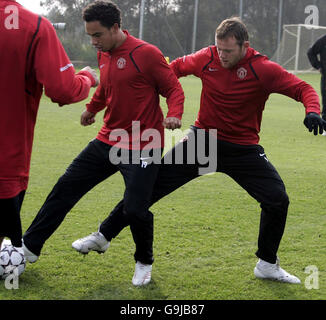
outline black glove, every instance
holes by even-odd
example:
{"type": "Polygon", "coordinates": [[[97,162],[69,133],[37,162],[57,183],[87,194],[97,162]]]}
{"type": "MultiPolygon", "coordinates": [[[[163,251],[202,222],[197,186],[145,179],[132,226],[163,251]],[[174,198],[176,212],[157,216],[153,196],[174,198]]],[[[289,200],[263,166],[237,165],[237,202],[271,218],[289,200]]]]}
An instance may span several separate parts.
{"type": "Polygon", "coordinates": [[[314,135],[317,135],[318,133],[318,128],[319,130],[319,134],[322,134],[324,129],[326,130],[326,121],[323,120],[318,114],[314,112],[311,112],[307,114],[303,122],[305,126],[309,129],[309,133],[310,132],[314,131],[314,135]]]}

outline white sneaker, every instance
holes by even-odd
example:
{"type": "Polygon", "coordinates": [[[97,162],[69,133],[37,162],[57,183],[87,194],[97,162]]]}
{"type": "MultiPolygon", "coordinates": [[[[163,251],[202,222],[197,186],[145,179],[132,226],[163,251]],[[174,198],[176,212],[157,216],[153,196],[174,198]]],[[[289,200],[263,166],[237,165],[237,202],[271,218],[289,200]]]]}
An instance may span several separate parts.
{"type": "Polygon", "coordinates": [[[325,136],[326,136],[326,131],[324,130],[322,135],[325,136]]]}
{"type": "Polygon", "coordinates": [[[290,274],[280,267],[279,263],[279,259],[277,258],[276,264],[272,264],[265,261],[261,259],[259,259],[254,269],[254,274],[257,278],[274,280],[287,283],[297,284],[301,283],[300,279],[295,276],[290,274]]]}
{"type": "Polygon", "coordinates": [[[132,280],[132,284],[135,286],[141,286],[146,285],[151,281],[151,277],[152,265],[146,264],[142,264],[141,262],[137,261],[135,268],[135,271],[132,280]]]}
{"type": "Polygon", "coordinates": [[[33,253],[26,247],[24,243],[23,242],[22,246],[24,253],[25,258],[28,262],[33,263],[37,261],[39,257],[40,256],[38,256],[33,253]]]}
{"type": "Polygon", "coordinates": [[[11,245],[11,241],[8,239],[4,239],[1,244],[1,246],[0,250],[1,250],[6,246],[10,246],[11,245]]]}
{"type": "Polygon", "coordinates": [[[95,232],[90,235],[83,238],[77,240],[72,243],[72,248],[73,248],[77,251],[83,254],[88,254],[91,250],[95,251],[99,253],[104,253],[108,248],[110,244],[101,232],[95,232]]]}

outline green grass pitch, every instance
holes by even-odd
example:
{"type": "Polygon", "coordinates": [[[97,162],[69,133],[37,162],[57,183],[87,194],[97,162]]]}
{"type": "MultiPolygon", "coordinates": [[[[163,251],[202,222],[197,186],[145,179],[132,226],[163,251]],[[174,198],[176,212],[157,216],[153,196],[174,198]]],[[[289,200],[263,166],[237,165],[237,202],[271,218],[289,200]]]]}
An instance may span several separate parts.
{"type": "MultiPolygon", "coordinates": [[[[135,288],[131,283],[134,267],[134,244],[128,227],[112,242],[106,254],[91,253],[84,257],[73,250],[70,245],[74,240],[97,230],[99,224],[122,197],[124,189],[122,176],[118,173],[93,189],[73,208],[57,231],[46,243],[39,261],[28,265],[19,280],[19,290],[9,290],[5,288],[4,281],[0,281],[0,300],[138,300],[142,299],[163,300],[317,300],[326,298],[326,201],[326,136],[313,136],[303,125],[304,109],[302,105],[284,96],[273,94],[266,105],[263,118],[260,144],[264,146],[266,154],[279,172],[285,183],[290,199],[290,204],[286,229],[278,252],[282,267],[302,279],[302,285],[292,285],[259,280],[254,277],[253,269],[257,260],[255,256],[260,215],[259,205],[229,177],[219,173],[200,177],[166,197],[151,208],[155,215],[154,262],[151,284],[144,288],[135,288]],[[316,266],[318,270],[318,288],[308,290],[309,274],[305,272],[307,266],[316,266]]],[[[85,102],[59,108],[44,96],[41,103],[36,127],[29,186],[21,212],[23,231],[28,227],[59,177],[63,174],[66,168],[91,139],[95,137],[102,124],[103,113],[98,114],[96,123],[89,127],[82,127],[79,123],[80,115],[84,109],[85,102]]],[[[196,119],[199,103],[201,84],[199,80],[193,77],[181,79],[186,97],[182,131],[186,130],[196,119]]],[[[299,75],[320,93],[318,74],[299,75]]],[[[163,108],[166,113],[165,103],[162,99],[163,108]]]]}

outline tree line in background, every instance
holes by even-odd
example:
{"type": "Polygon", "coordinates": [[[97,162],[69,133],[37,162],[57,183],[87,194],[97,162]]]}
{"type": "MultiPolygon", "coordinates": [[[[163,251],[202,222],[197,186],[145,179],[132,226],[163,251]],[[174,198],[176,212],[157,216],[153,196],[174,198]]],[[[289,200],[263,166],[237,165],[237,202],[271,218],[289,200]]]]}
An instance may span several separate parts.
{"type": "MultiPolygon", "coordinates": [[[[251,45],[257,50],[270,57],[275,53],[278,43],[279,13],[280,0],[242,0],[242,12],[239,7],[240,0],[198,0],[198,17],[195,47],[197,50],[214,43],[214,34],[219,23],[224,19],[242,13],[242,18],[249,30],[251,45]]],[[[165,56],[169,56],[170,60],[192,52],[195,0],[147,0],[144,12],[143,39],[159,47],[165,56]]],[[[66,30],[57,32],[71,60],[91,61],[96,65],[96,54],[90,43],[90,38],[85,33],[82,12],[83,8],[94,0],[44,0],[42,4],[48,12],[46,16],[51,22],[67,22],[66,30]]],[[[304,23],[307,16],[306,7],[312,5],[317,6],[319,13],[319,25],[326,25],[326,11],[325,0],[282,0],[281,24],[295,24],[304,23]]],[[[122,11],[122,28],[127,30],[134,36],[139,37],[140,13],[141,0],[116,0],[115,2],[122,11]]]]}

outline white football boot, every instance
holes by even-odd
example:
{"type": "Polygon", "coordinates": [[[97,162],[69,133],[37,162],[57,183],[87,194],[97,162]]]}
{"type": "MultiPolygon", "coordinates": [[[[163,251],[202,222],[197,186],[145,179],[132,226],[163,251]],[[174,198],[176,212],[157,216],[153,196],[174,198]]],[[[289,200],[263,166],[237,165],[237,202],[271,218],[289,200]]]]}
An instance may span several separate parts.
{"type": "Polygon", "coordinates": [[[272,264],[265,261],[261,259],[259,259],[254,269],[254,274],[257,278],[274,280],[282,282],[295,284],[299,284],[301,283],[300,279],[295,276],[290,274],[280,267],[279,263],[279,259],[277,258],[276,264],[272,264]]]}
{"type": "Polygon", "coordinates": [[[135,286],[140,286],[147,285],[151,280],[152,265],[142,263],[138,261],[136,262],[135,271],[132,280],[132,284],[135,286]]]}
{"type": "Polygon", "coordinates": [[[36,255],[29,250],[24,243],[23,241],[22,247],[24,252],[25,259],[30,263],[33,263],[37,261],[39,257],[39,256],[36,255]]]}
{"type": "Polygon", "coordinates": [[[83,254],[87,254],[91,251],[95,251],[99,253],[104,253],[108,248],[110,244],[101,232],[95,232],[87,236],[77,240],[72,243],[72,248],[73,248],[77,251],[83,254]]]}

